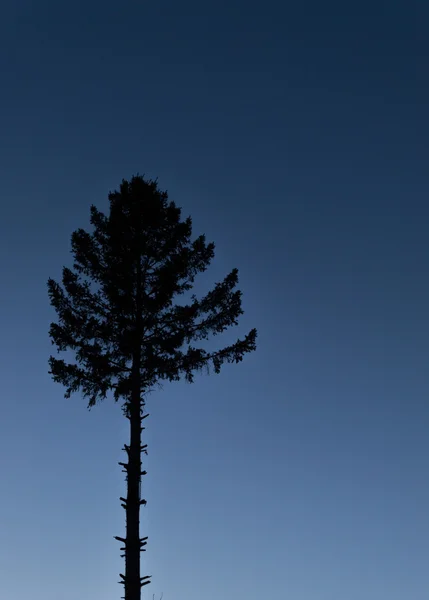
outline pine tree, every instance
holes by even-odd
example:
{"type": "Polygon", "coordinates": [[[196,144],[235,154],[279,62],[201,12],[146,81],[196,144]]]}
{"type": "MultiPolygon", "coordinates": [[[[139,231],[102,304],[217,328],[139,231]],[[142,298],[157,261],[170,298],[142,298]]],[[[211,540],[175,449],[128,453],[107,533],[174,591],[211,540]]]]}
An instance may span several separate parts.
{"type": "Polygon", "coordinates": [[[51,356],[49,361],[52,378],[65,386],[65,398],[79,390],[91,408],[111,393],[116,401],[121,401],[124,414],[130,421],[130,441],[124,447],[127,462],[119,463],[126,473],[127,496],[120,499],[126,514],[126,538],[116,537],[123,545],[126,572],[120,576],[125,589],[125,600],[140,600],[142,587],[150,583],[150,576],[140,577],[140,552],[145,550],[147,537],[140,538],[140,506],[146,504],[140,493],[141,476],[147,474],[142,468],[142,453],[147,454],[147,445],[141,442],[142,422],[148,415],[144,408],[147,394],[164,381],[175,381],[183,378],[192,383],[195,372],[207,369],[219,374],[223,363],[238,363],[244,355],[256,349],[256,329],[251,330],[244,338],[217,350],[209,350],[204,342],[237,324],[241,313],[241,292],[237,290],[238,272],[234,269],[206,295],[199,299],[193,293],[187,302],[180,304],[177,299],[192,290],[196,275],[207,269],[214,256],[214,243],[206,243],[204,234],[192,240],[192,219],[181,220],[181,211],[158,186],[157,182],[136,175],[129,181],[123,180],[119,190],[109,194],[110,211],[108,217],[92,205],[90,211],[91,233],[79,228],[71,237],[73,268],[63,267],[62,285],[49,278],[48,289],[50,301],[57,314],[57,321],[50,325],[50,337],[59,352],[71,351],[71,362],[51,356]]]}

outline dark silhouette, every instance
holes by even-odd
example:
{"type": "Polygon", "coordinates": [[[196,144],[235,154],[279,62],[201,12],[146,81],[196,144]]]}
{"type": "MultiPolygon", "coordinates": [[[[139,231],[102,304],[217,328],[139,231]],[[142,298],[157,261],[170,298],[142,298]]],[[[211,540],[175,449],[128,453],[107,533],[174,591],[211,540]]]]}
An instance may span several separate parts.
{"type": "Polygon", "coordinates": [[[126,473],[127,498],[120,498],[126,513],[126,538],[116,537],[123,545],[125,561],[125,575],[120,575],[125,588],[125,600],[140,600],[142,587],[150,582],[150,576],[140,577],[140,552],[145,550],[147,537],[140,538],[140,506],[147,504],[140,494],[141,476],[147,474],[142,468],[141,453],[147,453],[147,446],[141,443],[142,422],[148,415],[145,411],[145,396],[158,384],[165,380],[173,381],[184,377],[188,382],[193,382],[193,373],[207,367],[218,373],[223,363],[240,362],[245,354],[256,349],[256,329],[251,330],[243,339],[216,351],[204,349],[200,343],[236,324],[241,313],[241,292],[236,289],[238,274],[236,268],[200,300],[193,294],[187,304],[174,303],[176,298],[192,289],[196,275],[206,270],[214,255],[214,243],[207,244],[203,235],[192,241],[192,218],[181,221],[181,209],[168,200],[167,193],[159,190],[157,182],[136,175],[129,182],[123,180],[119,190],[109,194],[110,212],[108,217],[91,205],[92,234],[80,228],[72,234],[73,269],[63,267],[62,286],[49,278],[48,285],[50,301],[58,316],[58,323],[51,323],[50,336],[59,351],[73,350],[75,359],[72,363],[51,356],[49,361],[52,378],[66,387],[65,397],[80,390],[91,407],[112,392],[116,401],[123,399],[123,412],[130,422],[130,442],[123,447],[128,461],[120,464],[126,473]]]}

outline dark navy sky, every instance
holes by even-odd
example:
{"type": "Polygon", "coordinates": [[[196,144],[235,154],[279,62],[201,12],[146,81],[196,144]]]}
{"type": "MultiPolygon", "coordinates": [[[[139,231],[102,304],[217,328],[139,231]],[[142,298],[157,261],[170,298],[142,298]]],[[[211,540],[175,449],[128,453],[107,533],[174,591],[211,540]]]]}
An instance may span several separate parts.
{"type": "Polygon", "coordinates": [[[114,600],[122,594],[116,582],[123,565],[113,536],[124,534],[123,512],[117,499],[124,491],[123,475],[116,464],[129,431],[118,407],[110,401],[88,413],[79,395],[67,401],[46,372],[50,347],[47,332],[52,316],[45,283],[69,263],[70,234],[76,227],[87,227],[91,202],[106,210],[108,191],[137,171],[155,178],[193,220],[195,235],[204,232],[217,243],[217,257],[201,288],[239,266],[246,312],[241,331],[255,325],[260,331],[258,352],[218,377],[199,377],[194,386],[176,384],[150,397],[147,437],[150,450],[142,531],[150,535],[143,571],[154,576],[146,598],[164,593],[164,600],[258,600],[268,598],[302,600],[426,600],[429,596],[429,317],[428,44],[426,39],[429,11],[425,1],[321,2],[145,1],[17,2],[3,6],[0,24],[0,166],[2,190],[0,229],[2,411],[0,421],[0,462],[3,492],[0,507],[0,597],[10,600],[114,600]]]}

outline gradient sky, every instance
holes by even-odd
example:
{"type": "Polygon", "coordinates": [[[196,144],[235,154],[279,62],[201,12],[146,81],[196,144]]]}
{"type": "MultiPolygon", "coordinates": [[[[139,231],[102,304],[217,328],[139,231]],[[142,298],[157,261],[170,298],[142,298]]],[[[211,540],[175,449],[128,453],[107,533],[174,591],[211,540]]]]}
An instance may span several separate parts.
{"type": "Polygon", "coordinates": [[[138,171],[155,178],[194,222],[194,234],[204,233],[217,244],[217,256],[200,289],[239,266],[245,311],[241,329],[259,328],[259,350],[240,365],[227,367],[221,376],[199,377],[194,385],[174,384],[149,397],[148,449],[142,534],[150,536],[142,572],[154,576],[144,598],[164,593],[164,600],[426,600],[429,596],[429,230],[428,5],[426,1],[305,2],[179,1],[31,2],[3,2],[0,23],[0,164],[2,191],[0,226],[0,348],[2,388],[0,427],[1,500],[0,505],[0,597],[9,600],[115,600],[121,597],[119,544],[112,537],[124,534],[124,514],[118,499],[126,487],[118,463],[129,430],[118,406],[109,401],[89,412],[79,394],[65,401],[62,388],[49,380],[47,360],[51,350],[47,332],[52,315],[45,283],[70,262],[70,233],[78,227],[89,227],[89,204],[107,209],[107,192],[138,171]]]}

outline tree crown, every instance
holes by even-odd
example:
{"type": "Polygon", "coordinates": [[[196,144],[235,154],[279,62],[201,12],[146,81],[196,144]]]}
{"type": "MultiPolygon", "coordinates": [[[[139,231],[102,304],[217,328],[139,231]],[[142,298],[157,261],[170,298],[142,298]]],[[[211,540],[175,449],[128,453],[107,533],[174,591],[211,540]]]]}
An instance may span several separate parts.
{"type": "Polygon", "coordinates": [[[92,204],[90,212],[91,233],[79,228],[71,237],[73,268],[63,267],[62,286],[50,278],[48,282],[48,293],[59,320],[50,325],[50,338],[59,351],[73,350],[76,361],[70,362],[51,356],[49,361],[52,378],[66,387],[66,397],[79,390],[92,406],[112,391],[116,401],[123,397],[126,406],[130,396],[131,380],[137,369],[142,394],[164,380],[178,380],[183,377],[192,383],[194,372],[206,367],[218,374],[223,363],[240,362],[244,355],[256,349],[256,330],[252,329],[246,336],[232,344],[215,351],[205,350],[201,342],[237,324],[242,311],[241,292],[237,289],[238,271],[234,269],[208,293],[199,299],[193,293],[186,304],[177,304],[178,297],[192,290],[196,275],[206,270],[214,256],[214,243],[207,243],[204,234],[192,240],[192,218],[181,220],[181,211],[158,186],[157,182],[137,175],[129,181],[123,180],[118,191],[109,193],[110,212],[107,217],[92,204]]]}

